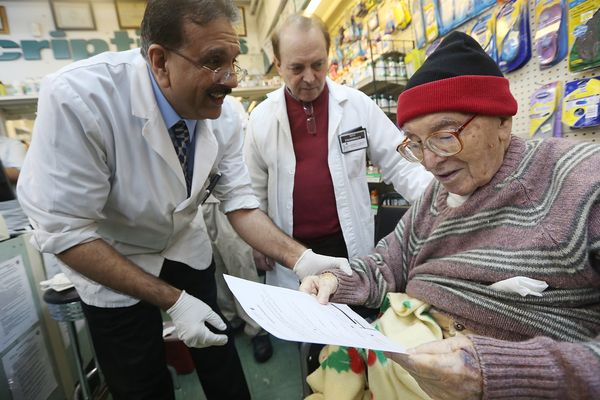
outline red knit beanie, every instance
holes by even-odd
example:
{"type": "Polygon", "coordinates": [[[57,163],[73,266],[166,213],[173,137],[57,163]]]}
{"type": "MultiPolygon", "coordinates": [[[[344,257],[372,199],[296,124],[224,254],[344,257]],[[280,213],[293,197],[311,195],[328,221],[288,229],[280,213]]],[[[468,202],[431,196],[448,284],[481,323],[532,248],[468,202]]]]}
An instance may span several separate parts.
{"type": "Polygon", "coordinates": [[[473,114],[500,116],[512,116],[517,113],[518,105],[510,91],[509,82],[503,75],[496,64],[473,38],[463,32],[453,32],[444,39],[439,46],[409,80],[405,89],[398,98],[397,121],[399,127],[409,120],[427,114],[452,111],[473,114]]]}

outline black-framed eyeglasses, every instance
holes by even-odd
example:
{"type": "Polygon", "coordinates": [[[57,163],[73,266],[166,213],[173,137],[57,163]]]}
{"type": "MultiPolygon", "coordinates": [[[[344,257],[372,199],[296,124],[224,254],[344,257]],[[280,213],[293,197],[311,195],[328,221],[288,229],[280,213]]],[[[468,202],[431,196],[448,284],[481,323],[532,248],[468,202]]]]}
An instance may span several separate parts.
{"type": "Polygon", "coordinates": [[[315,117],[312,102],[307,103],[303,102],[302,103],[303,109],[305,113],[307,118],[306,120],[308,133],[314,136],[317,132],[316,120],[315,117]]]}
{"type": "Polygon", "coordinates": [[[213,82],[218,83],[223,83],[235,78],[237,82],[241,82],[248,74],[247,70],[242,68],[237,64],[233,62],[232,68],[228,69],[226,68],[220,67],[213,69],[207,66],[196,62],[187,56],[176,50],[169,47],[163,46],[167,50],[172,52],[180,57],[184,59],[200,70],[205,70],[209,71],[213,73],[213,82]]]}
{"type": "Polygon", "coordinates": [[[424,158],[424,146],[438,156],[447,157],[455,155],[461,152],[464,147],[459,135],[477,115],[474,115],[456,129],[446,129],[434,132],[427,137],[423,142],[419,142],[413,141],[407,137],[403,141],[396,149],[405,159],[411,162],[422,162],[424,158]]]}

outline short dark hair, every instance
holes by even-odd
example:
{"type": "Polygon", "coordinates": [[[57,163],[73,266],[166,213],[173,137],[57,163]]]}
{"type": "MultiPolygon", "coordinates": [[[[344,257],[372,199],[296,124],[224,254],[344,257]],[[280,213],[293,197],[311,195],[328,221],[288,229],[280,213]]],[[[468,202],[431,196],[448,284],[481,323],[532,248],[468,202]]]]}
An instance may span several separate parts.
{"type": "Polygon", "coordinates": [[[148,0],[141,26],[141,53],[146,59],[149,46],[154,43],[177,49],[181,47],[185,40],[183,36],[183,25],[186,20],[201,26],[206,25],[221,17],[227,18],[230,22],[235,23],[239,18],[239,12],[232,0],[148,0]]]}
{"type": "Polygon", "coordinates": [[[272,45],[275,56],[280,61],[280,55],[279,46],[281,33],[288,28],[298,28],[307,33],[310,29],[315,28],[322,32],[326,43],[326,49],[329,53],[330,43],[330,35],[328,30],[323,21],[319,17],[315,16],[307,17],[301,14],[297,13],[287,18],[273,34],[271,38],[272,45]]]}

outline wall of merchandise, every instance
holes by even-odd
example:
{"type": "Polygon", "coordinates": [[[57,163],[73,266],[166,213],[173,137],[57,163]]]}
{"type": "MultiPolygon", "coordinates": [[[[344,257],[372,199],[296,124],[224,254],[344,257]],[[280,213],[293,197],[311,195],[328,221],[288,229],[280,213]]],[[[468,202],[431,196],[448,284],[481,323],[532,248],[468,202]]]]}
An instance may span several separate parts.
{"type": "Polygon", "coordinates": [[[550,0],[466,1],[396,0],[372,1],[356,3],[335,25],[331,25],[333,66],[331,75],[339,81],[361,88],[363,79],[378,80],[376,66],[395,65],[394,79],[403,79],[397,72],[406,69],[409,76],[413,68],[413,52],[405,51],[405,39],[414,40],[421,53],[429,54],[444,36],[453,30],[460,30],[471,34],[475,24],[491,21],[496,37],[501,37],[499,64],[511,84],[511,89],[519,104],[519,111],[513,120],[513,132],[522,137],[540,137],[559,136],[600,142],[600,57],[599,50],[600,0],[550,0]],[[569,56],[575,61],[577,53],[567,51],[573,48],[575,35],[579,36],[578,47],[583,41],[589,50],[583,62],[569,62],[569,56]],[[551,105],[546,102],[553,92],[539,93],[541,87],[559,81],[557,101],[551,105]],[[381,62],[379,54],[387,51],[409,54],[400,65],[397,60],[381,62]],[[551,122],[555,116],[562,116],[562,106],[570,110],[566,120],[572,125],[587,124],[592,126],[573,128],[559,121],[552,127],[551,122]],[[568,82],[590,78],[588,82],[567,85],[568,82]],[[567,103],[563,101],[565,90],[571,90],[567,103]],[[531,98],[535,94],[538,100],[531,108],[531,98]],[[544,57],[538,58],[538,46],[544,57]],[[522,43],[529,39],[529,49],[522,43]],[[415,29],[423,33],[415,35],[415,29]],[[581,67],[587,61],[586,70],[581,67]],[[535,128],[530,132],[532,121],[535,128]],[[580,11],[576,16],[572,11],[580,11]],[[537,115],[537,120],[529,115],[537,115]]]}

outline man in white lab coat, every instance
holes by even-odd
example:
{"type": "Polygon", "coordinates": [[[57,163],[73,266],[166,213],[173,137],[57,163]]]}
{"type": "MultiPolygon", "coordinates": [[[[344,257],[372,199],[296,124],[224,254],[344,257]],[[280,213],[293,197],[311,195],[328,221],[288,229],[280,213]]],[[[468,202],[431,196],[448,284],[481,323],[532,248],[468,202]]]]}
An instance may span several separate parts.
{"type": "Polygon", "coordinates": [[[32,242],[39,251],[57,254],[80,296],[100,365],[114,399],[174,399],[173,387],[165,362],[160,309],[165,310],[173,320],[179,336],[189,347],[207,399],[246,399],[249,394],[233,340],[225,334],[226,325],[219,315],[210,242],[200,209],[211,188],[238,234],[252,246],[291,267],[301,278],[329,266],[347,268],[347,261],[316,255],[281,232],[259,208],[242,157],[241,123],[238,115],[222,101],[244,74],[235,61],[241,49],[233,25],[239,15],[232,0],[150,0],[142,24],[142,49],[104,54],[70,65],[47,77],[42,86],[33,138],[18,184],[19,199],[34,228],[32,242]]]}
{"type": "MultiPolygon", "coordinates": [[[[326,78],[328,66],[329,33],[318,18],[292,15],[272,37],[276,68],[286,83],[284,87],[273,92],[251,113],[244,151],[254,189],[261,203],[261,207],[282,230],[318,252],[339,257],[354,257],[368,254],[374,244],[374,225],[366,176],[366,157],[381,168],[384,181],[392,184],[403,197],[412,202],[419,197],[433,177],[421,167],[405,161],[395,150],[403,138],[396,126],[370,98],[357,90],[337,84],[326,78]]],[[[255,251],[255,260],[258,267],[267,270],[267,284],[298,288],[298,278],[278,264],[274,269],[271,259],[255,251]]]]}

